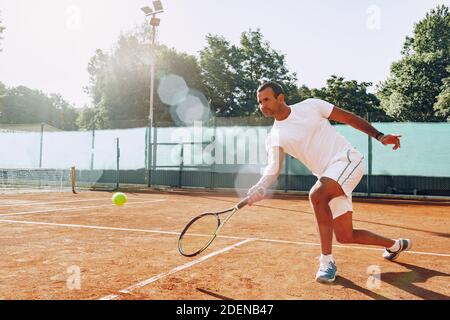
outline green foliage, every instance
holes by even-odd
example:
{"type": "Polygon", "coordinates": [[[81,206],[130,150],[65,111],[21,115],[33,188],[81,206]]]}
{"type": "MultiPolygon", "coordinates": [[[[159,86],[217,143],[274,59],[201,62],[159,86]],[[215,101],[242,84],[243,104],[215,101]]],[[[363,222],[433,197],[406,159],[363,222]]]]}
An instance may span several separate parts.
{"type": "Polygon", "coordinates": [[[285,56],[270,47],[270,43],[264,40],[260,30],[254,31],[250,31],[242,33],[239,46],[232,45],[222,37],[210,35],[207,36],[207,47],[200,52],[200,64],[206,84],[212,94],[212,100],[218,114],[223,115],[236,116],[258,114],[260,115],[256,98],[256,91],[259,85],[266,81],[271,80],[279,82],[284,85],[289,103],[299,99],[296,88],[296,74],[288,71],[285,60],[285,56]]]}
{"type": "Polygon", "coordinates": [[[297,94],[299,98],[300,102],[301,101],[305,100],[309,98],[313,98],[313,95],[312,90],[305,85],[303,85],[297,89],[297,94]]]}
{"type": "Polygon", "coordinates": [[[50,113],[54,119],[53,123],[48,123],[63,130],[67,130],[72,131],[78,130],[78,126],[76,122],[79,115],[79,111],[72,106],[66,101],[63,98],[60,94],[50,94],[49,98],[52,105],[50,113]]]}
{"type": "MultiPolygon", "coordinates": [[[[371,82],[346,81],[343,77],[331,76],[325,88],[315,89],[296,85],[297,75],[289,71],[283,54],[271,48],[270,43],[265,40],[260,30],[242,32],[239,44],[233,45],[223,37],[209,34],[206,38],[207,44],[199,54],[199,58],[162,46],[157,46],[155,58],[156,64],[154,114],[154,122],[172,122],[168,106],[161,102],[157,93],[160,79],[166,75],[175,74],[184,78],[189,88],[204,92],[217,116],[260,116],[256,98],[256,89],[263,82],[270,80],[279,82],[286,88],[288,105],[312,97],[322,98],[366,118],[369,111],[372,121],[442,121],[448,116],[449,78],[449,15],[447,6],[439,6],[426,15],[425,19],[415,25],[413,37],[407,37],[402,50],[402,60],[392,63],[390,76],[378,89],[377,96],[368,92],[371,82]]],[[[89,63],[90,83],[86,90],[92,96],[93,108],[83,110],[77,123],[82,128],[108,128],[134,126],[138,123],[145,125],[149,114],[150,48],[151,33],[149,27],[145,25],[132,33],[121,36],[114,50],[108,53],[98,50],[89,63]]]]}
{"type": "MultiPolygon", "coordinates": [[[[206,39],[207,44],[199,54],[199,58],[162,45],[155,46],[155,61],[156,67],[154,105],[154,122],[172,122],[168,106],[160,100],[157,93],[160,79],[166,75],[175,74],[182,77],[190,88],[204,93],[217,116],[261,116],[256,99],[256,89],[262,83],[271,79],[284,85],[288,105],[312,97],[321,98],[363,117],[370,113],[372,121],[444,121],[450,118],[450,14],[447,6],[441,4],[426,14],[425,18],[414,25],[413,36],[406,37],[401,53],[401,60],[392,63],[389,78],[378,86],[376,95],[368,92],[371,82],[346,81],[343,77],[331,76],[324,88],[316,89],[303,86],[297,87],[297,75],[288,70],[285,55],[272,48],[270,43],[265,40],[260,30],[243,32],[238,45],[233,45],[222,36],[207,34],[206,39]]],[[[92,99],[92,107],[83,109],[79,112],[59,95],[49,95],[23,86],[8,88],[0,82],[0,123],[33,123],[44,122],[65,130],[85,129],[122,128],[146,125],[149,113],[150,96],[151,28],[146,24],[130,33],[121,35],[115,47],[109,53],[98,49],[88,63],[89,84],[85,89],[92,99]]],[[[0,18],[0,40],[5,29],[0,18]]]]}
{"type": "MultiPolygon", "coordinates": [[[[156,48],[156,65],[155,88],[158,89],[161,78],[167,75],[174,74],[181,77],[185,80],[186,84],[190,90],[195,90],[207,95],[208,89],[204,83],[201,68],[196,57],[188,54],[176,51],[175,49],[161,45],[156,48]]],[[[156,89],[155,96],[155,122],[171,122],[173,121],[170,115],[169,106],[161,102],[156,89]]],[[[147,109],[149,105],[149,97],[146,101],[147,109]]],[[[149,96],[149,90],[147,90],[148,94],[149,96]]]]}
{"type": "Polygon", "coordinates": [[[373,84],[369,82],[363,82],[359,83],[354,80],[348,81],[341,77],[333,75],[332,77],[328,79],[326,87],[319,89],[309,89],[305,86],[299,87],[299,95],[304,99],[312,97],[323,99],[335,105],[358,115],[361,117],[366,118],[368,113],[370,113],[370,120],[376,122],[387,122],[395,120],[388,116],[379,108],[379,101],[375,95],[366,91],[373,84]]]}
{"type": "MultiPolygon", "coordinates": [[[[295,83],[295,74],[290,74],[285,65],[285,57],[274,50],[263,39],[260,31],[251,31],[242,34],[240,47],[234,46],[221,37],[208,35],[206,48],[200,52],[200,63],[195,57],[164,46],[157,46],[155,56],[156,62],[154,116],[154,122],[172,122],[169,111],[169,107],[161,102],[157,94],[157,89],[161,78],[166,75],[175,74],[184,78],[189,88],[204,93],[217,114],[233,116],[257,114],[259,112],[256,99],[256,90],[260,83],[269,79],[281,82],[285,87],[289,97],[288,102],[299,100],[295,83]]],[[[121,36],[115,49],[110,54],[98,50],[89,62],[88,69],[90,76],[90,83],[86,90],[90,95],[94,105],[92,110],[86,110],[81,113],[78,123],[81,128],[108,128],[117,127],[119,123],[128,121],[133,127],[139,119],[145,125],[149,112],[150,57],[151,53],[148,41],[148,29],[140,28],[132,34],[121,36]]]]}
{"type": "Polygon", "coordinates": [[[107,126],[103,121],[107,117],[101,112],[105,113],[103,108],[96,108],[84,107],[80,112],[76,121],[77,124],[80,130],[93,130],[99,128],[103,128],[107,126]]]}
{"type": "Polygon", "coordinates": [[[47,95],[37,90],[33,90],[23,86],[11,88],[7,88],[2,84],[0,84],[0,123],[7,124],[18,124],[41,123],[46,123],[58,128],[65,130],[77,130],[76,120],[78,116],[78,112],[67,102],[59,95],[55,94],[47,95]]]}
{"type": "Polygon", "coordinates": [[[448,7],[441,5],[426,14],[425,18],[414,26],[414,37],[407,37],[403,47],[401,60],[393,63],[391,67],[391,73],[388,79],[380,85],[377,94],[381,102],[381,107],[390,115],[401,121],[445,121],[445,92],[441,93],[441,89],[445,89],[444,80],[450,76],[449,68],[450,62],[450,17],[448,7]]]}
{"type": "Polygon", "coordinates": [[[439,5],[427,13],[424,19],[415,24],[413,37],[406,37],[406,40],[404,44],[402,54],[407,55],[438,52],[441,51],[445,52],[449,50],[450,26],[449,8],[444,5],[439,5]]]}
{"type": "MultiPolygon", "coordinates": [[[[99,129],[105,128],[128,127],[142,126],[146,125],[149,114],[150,92],[151,48],[148,42],[148,31],[145,27],[136,30],[131,34],[121,36],[114,50],[110,53],[105,53],[99,49],[91,59],[87,68],[90,75],[90,83],[86,90],[91,96],[93,103],[93,110],[84,110],[78,122],[82,128],[90,128],[94,126],[99,129]]],[[[195,57],[177,51],[163,46],[156,46],[155,51],[156,67],[155,71],[154,122],[172,122],[168,106],[163,104],[158,96],[157,91],[161,77],[171,74],[175,74],[184,78],[189,88],[203,91],[204,87],[199,66],[195,57]]]]}
{"type": "Polygon", "coordinates": [[[236,87],[239,77],[239,51],[237,47],[231,44],[222,37],[210,35],[209,33],[206,38],[207,45],[200,53],[200,65],[202,69],[203,80],[206,86],[206,93],[211,101],[211,105],[215,108],[215,112],[220,115],[227,114],[233,114],[233,110],[236,109],[236,87]]]}
{"type": "MultiPolygon", "coordinates": [[[[448,77],[443,80],[443,85],[441,88],[441,92],[437,98],[437,101],[435,105],[434,104],[434,109],[436,113],[436,115],[446,118],[448,122],[450,119],[450,77],[448,77]]],[[[448,67],[447,70],[450,74],[450,67],[448,67]]]]}
{"type": "Polygon", "coordinates": [[[288,104],[292,103],[299,97],[294,96],[296,92],[296,83],[297,79],[295,73],[290,73],[286,65],[285,59],[284,55],[271,48],[270,43],[264,40],[263,36],[259,30],[255,31],[251,31],[241,34],[240,47],[241,64],[237,100],[240,107],[244,114],[249,114],[260,113],[256,99],[256,91],[259,85],[266,81],[272,80],[281,83],[284,87],[288,104]]]}

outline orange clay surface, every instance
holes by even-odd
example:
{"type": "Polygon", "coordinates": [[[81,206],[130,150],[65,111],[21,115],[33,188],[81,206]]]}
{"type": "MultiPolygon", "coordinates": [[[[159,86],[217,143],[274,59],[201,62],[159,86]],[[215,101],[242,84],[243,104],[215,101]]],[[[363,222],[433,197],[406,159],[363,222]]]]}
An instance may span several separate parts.
{"type": "Polygon", "coordinates": [[[389,262],[381,258],[382,249],[359,245],[341,245],[335,241],[333,253],[338,265],[338,277],[334,285],[325,285],[314,282],[320,249],[314,215],[305,196],[279,195],[251,207],[245,207],[229,221],[211,247],[197,257],[185,258],[179,254],[177,248],[178,234],[189,220],[202,212],[223,210],[234,205],[239,200],[235,194],[186,190],[182,191],[157,191],[138,193],[127,192],[128,202],[124,207],[114,206],[111,201],[112,194],[107,192],[63,193],[37,193],[0,195],[0,299],[175,299],[251,299],[450,299],[450,202],[435,202],[364,199],[354,199],[354,228],[368,230],[392,238],[405,237],[413,240],[412,252],[402,253],[396,262],[389,262]],[[249,239],[244,243],[209,257],[208,255],[249,239]]]}

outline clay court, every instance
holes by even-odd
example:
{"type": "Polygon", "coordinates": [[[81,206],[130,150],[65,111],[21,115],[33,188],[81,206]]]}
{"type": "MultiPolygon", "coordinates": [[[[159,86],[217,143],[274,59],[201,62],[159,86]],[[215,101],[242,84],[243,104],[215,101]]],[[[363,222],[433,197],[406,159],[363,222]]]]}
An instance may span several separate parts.
{"type": "Polygon", "coordinates": [[[334,255],[339,267],[337,282],[332,285],[317,284],[314,280],[320,249],[314,216],[305,195],[278,195],[255,206],[246,207],[235,215],[222,230],[221,235],[204,253],[193,258],[185,258],[178,253],[177,242],[179,233],[190,219],[203,211],[220,210],[233,206],[238,199],[234,194],[189,190],[127,193],[129,201],[123,208],[111,205],[111,192],[58,193],[3,194],[0,206],[0,255],[0,299],[165,299],[248,299],[252,300],[285,299],[449,299],[450,295],[450,201],[415,201],[355,199],[354,226],[392,237],[410,237],[413,241],[412,251],[403,253],[395,263],[381,259],[382,250],[370,247],[334,243],[334,255]]]}

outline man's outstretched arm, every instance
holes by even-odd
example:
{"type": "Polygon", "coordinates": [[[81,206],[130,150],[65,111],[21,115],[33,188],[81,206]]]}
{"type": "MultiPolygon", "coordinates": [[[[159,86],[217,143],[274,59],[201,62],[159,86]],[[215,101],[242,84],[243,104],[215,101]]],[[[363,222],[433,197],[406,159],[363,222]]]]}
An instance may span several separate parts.
{"type": "Polygon", "coordinates": [[[341,123],[349,125],[360,131],[361,131],[378,140],[385,145],[394,145],[393,150],[396,150],[400,148],[400,141],[401,135],[391,134],[384,135],[375,128],[368,122],[362,118],[352,113],[335,106],[328,119],[341,123]]]}
{"type": "Polygon", "coordinates": [[[268,153],[268,164],[265,169],[262,177],[257,184],[248,190],[249,202],[249,206],[263,199],[266,193],[266,190],[276,182],[281,172],[285,154],[281,147],[272,147],[268,153]]]}

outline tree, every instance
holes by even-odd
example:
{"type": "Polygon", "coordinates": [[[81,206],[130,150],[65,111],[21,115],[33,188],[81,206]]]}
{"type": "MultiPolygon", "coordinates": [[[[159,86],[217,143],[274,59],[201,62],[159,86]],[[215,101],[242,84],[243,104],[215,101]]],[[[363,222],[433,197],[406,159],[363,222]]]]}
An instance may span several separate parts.
{"type": "Polygon", "coordinates": [[[245,115],[257,115],[261,116],[256,99],[256,91],[259,85],[266,81],[271,80],[279,82],[284,85],[289,103],[299,99],[296,86],[296,74],[288,71],[285,60],[285,56],[270,47],[270,43],[264,40],[260,30],[254,31],[250,30],[241,34],[240,45],[236,46],[232,45],[222,37],[210,35],[207,36],[207,47],[200,52],[200,64],[206,84],[210,91],[212,100],[217,112],[222,115],[238,116],[245,115]]]}
{"type": "MultiPolygon", "coordinates": [[[[148,42],[148,29],[141,27],[126,35],[121,35],[117,44],[113,51],[108,54],[98,49],[89,62],[88,69],[90,76],[90,82],[86,90],[92,98],[94,110],[88,110],[82,113],[83,117],[78,121],[84,127],[94,125],[98,128],[132,127],[142,125],[146,125],[149,113],[150,87],[150,46],[148,42]]],[[[154,122],[172,122],[168,106],[162,103],[158,95],[158,88],[161,77],[171,74],[175,74],[185,79],[189,88],[203,91],[204,87],[200,68],[195,57],[177,51],[161,45],[156,47],[155,53],[156,63],[154,111],[154,122]]]]}
{"type": "Polygon", "coordinates": [[[312,90],[305,85],[303,85],[297,89],[297,95],[299,96],[299,100],[301,101],[305,100],[309,98],[313,98],[312,90]]]}
{"type": "Polygon", "coordinates": [[[369,82],[363,82],[359,83],[355,80],[348,81],[341,77],[333,75],[327,81],[326,87],[319,89],[314,89],[310,90],[304,87],[300,88],[303,94],[307,94],[311,97],[321,98],[339,107],[343,108],[364,118],[366,118],[368,113],[370,113],[370,121],[394,121],[394,119],[386,115],[384,111],[379,108],[379,101],[375,95],[366,91],[373,84],[369,82]]]}
{"type": "MultiPolygon", "coordinates": [[[[448,77],[443,80],[443,85],[441,88],[441,92],[437,98],[437,103],[433,106],[437,116],[441,116],[445,118],[446,118],[448,122],[450,119],[450,77],[448,77]]],[[[447,70],[450,74],[450,67],[448,67],[447,70]]]]}
{"type": "Polygon", "coordinates": [[[40,91],[31,89],[24,86],[20,86],[6,89],[4,85],[0,85],[0,123],[7,124],[19,124],[42,123],[46,123],[64,130],[77,130],[76,119],[78,116],[77,110],[74,108],[59,95],[55,94],[47,95],[40,91]]]}
{"type": "Polygon", "coordinates": [[[77,125],[80,130],[93,130],[99,128],[103,128],[107,126],[102,121],[107,117],[101,114],[102,110],[103,109],[90,107],[84,106],[86,107],[82,108],[76,120],[77,125]]]}
{"type": "Polygon", "coordinates": [[[105,92],[108,81],[108,64],[110,58],[108,54],[99,49],[98,49],[90,60],[87,69],[90,76],[90,82],[89,86],[85,87],[85,92],[89,94],[93,102],[94,107],[92,108],[84,107],[81,111],[77,120],[77,125],[83,130],[91,130],[95,128],[101,129],[109,127],[109,121],[107,112],[105,106],[104,98],[106,94],[105,92]]]}
{"type": "Polygon", "coordinates": [[[54,126],[66,130],[73,131],[78,130],[78,126],[76,121],[78,117],[79,112],[65,100],[63,98],[60,94],[49,94],[50,103],[52,104],[52,111],[50,112],[51,118],[54,126]]]}
{"type": "MultiPolygon", "coordinates": [[[[188,88],[191,90],[195,90],[206,96],[208,95],[208,89],[204,82],[201,68],[196,57],[185,53],[179,52],[172,48],[163,45],[157,46],[156,55],[156,61],[157,69],[155,80],[155,88],[159,88],[161,78],[168,75],[176,75],[184,79],[188,88]]],[[[162,102],[157,92],[155,95],[157,98],[155,101],[155,122],[172,122],[173,120],[169,111],[170,107],[162,102]]],[[[149,105],[149,96],[147,96],[146,103],[147,108],[149,105]]]]}
{"type": "Polygon", "coordinates": [[[444,84],[444,80],[450,76],[450,72],[448,68],[450,64],[450,17],[448,7],[441,5],[426,14],[425,18],[414,26],[414,37],[407,37],[402,50],[402,58],[391,65],[391,73],[387,80],[379,86],[377,94],[381,102],[381,107],[390,115],[402,121],[442,121],[446,118],[442,110],[442,102],[436,106],[439,95],[443,100],[446,94],[440,95],[444,84]]]}
{"type": "Polygon", "coordinates": [[[51,104],[48,97],[39,91],[30,89],[24,86],[20,86],[8,89],[2,100],[3,100],[1,113],[2,115],[1,122],[8,124],[20,124],[31,123],[48,122],[50,125],[52,121],[48,121],[50,117],[51,104]]]}
{"type": "Polygon", "coordinates": [[[260,113],[256,99],[256,91],[259,85],[266,81],[272,80],[282,84],[286,92],[287,103],[292,103],[298,100],[296,84],[297,79],[295,73],[290,73],[286,65],[285,56],[276,50],[272,49],[268,41],[264,41],[263,36],[260,30],[254,31],[250,31],[242,34],[240,42],[241,67],[238,97],[238,104],[245,115],[260,113]]]}
{"type": "Polygon", "coordinates": [[[207,94],[211,101],[211,104],[214,108],[216,113],[220,115],[230,113],[236,106],[236,86],[239,76],[239,65],[238,48],[225,40],[225,38],[208,34],[206,38],[207,46],[200,53],[200,64],[207,94]]]}

